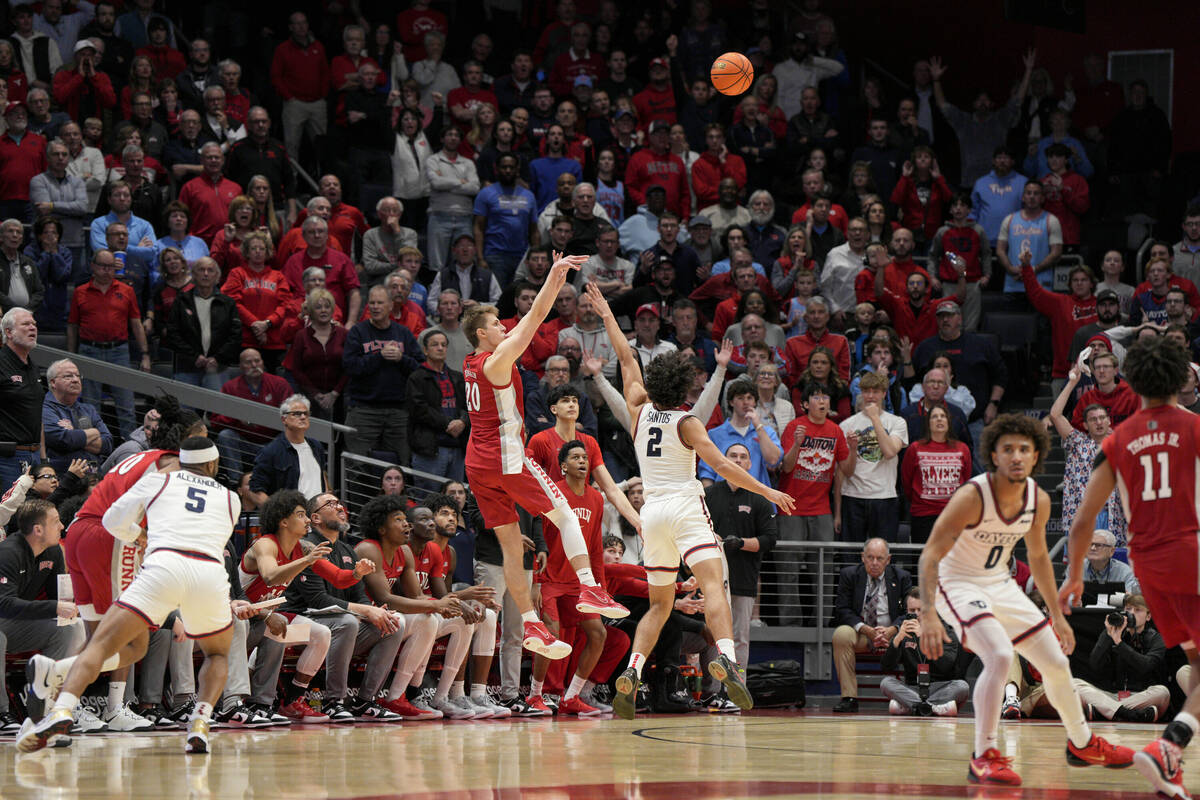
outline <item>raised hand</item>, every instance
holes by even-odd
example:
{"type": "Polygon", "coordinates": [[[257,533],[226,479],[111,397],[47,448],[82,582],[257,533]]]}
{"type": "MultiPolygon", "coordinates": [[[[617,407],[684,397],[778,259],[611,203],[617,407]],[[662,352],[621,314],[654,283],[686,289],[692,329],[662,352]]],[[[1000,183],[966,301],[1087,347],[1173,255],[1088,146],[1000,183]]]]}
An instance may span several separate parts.
{"type": "Polygon", "coordinates": [[[934,81],[940,80],[948,69],[943,64],[940,56],[931,56],[929,60],[930,70],[931,76],[934,81]]]}
{"type": "Polygon", "coordinates": [[[1022,60],[1024,67],[1027,72],[1033,70],[1036,64],[1036,57],[1037,53],[1036,48],[1029,48],[1022,56],[1022,60]]]}
{"type": "Polygon", "coordinates": [[[579,368],[583,374],[593,376],[600,374],[607,361],[594,356],[590,350],[585,350],[583,354],[583,359],[579,368]]]}
{"type": "Polygon", "coordinates": [[[585,287],[585,292],[591,301],[595,311],[602,320],[606,321],[614,316],[607,300],[595,282],[589,282],[585,287]]]}
{"type": "Polygon", "coordinates": [[[727,367],[730,362],[734,347],[733,342],[727,338],[722,341],[720,350],[716,353],[715,358],[717,365],[723,367],[727,367]]]}

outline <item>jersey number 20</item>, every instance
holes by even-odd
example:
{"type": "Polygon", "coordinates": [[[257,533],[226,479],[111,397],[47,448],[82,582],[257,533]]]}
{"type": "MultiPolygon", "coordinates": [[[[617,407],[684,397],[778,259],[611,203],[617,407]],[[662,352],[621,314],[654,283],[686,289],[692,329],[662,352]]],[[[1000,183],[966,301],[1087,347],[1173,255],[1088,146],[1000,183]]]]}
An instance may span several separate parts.
{"type": "Polygon", "coordinates": [[[465,383],[465,391],[467,406],[469,411],[478,412],[480,409],[480,393],[479,384],[472,382],[465,383]]]}
{"type": "Polygon", "coordinates": [[[1142,501],[1150,501],[1169,498],[1173,495],[1169,479],[1169,458],[1167,452],[1158,452],[1155,457],[1158,463],[1158,477],[1159,489],[1154,489],[1154,465],[1150,454],[1144,454],[1138,457],[1144,478],[1144,482],[1141,497],[1142,501]]]}
{"type": "Polygon", "coordinates": [[[650,427],[647,436],[646,457],[656,457],[661,456],[661,444],[663,436],[663,432],[661,428],[657,427],[650,427]]]}

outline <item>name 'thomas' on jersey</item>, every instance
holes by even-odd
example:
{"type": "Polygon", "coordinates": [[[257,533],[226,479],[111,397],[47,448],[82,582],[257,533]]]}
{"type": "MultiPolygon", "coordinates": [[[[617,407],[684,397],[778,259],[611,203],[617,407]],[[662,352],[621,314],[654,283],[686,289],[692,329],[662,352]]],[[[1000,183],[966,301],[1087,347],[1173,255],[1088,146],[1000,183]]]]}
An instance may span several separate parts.
{"type": "Polygon", "coordinates": [[[146,474],[131,488],[113,503],[103,515],[102,524],[115,537],[127,542],[136,540],[141,532],[140,523],[144,515],[146,520],[147,542],[147,556],[160,549],[191,552],[207,556],[218,562],[223,562],[223,552],[241,510],[240,498],[213,478],[182,470],[172,472],[146,474]]]}
{"type": "Polygon", "coordinates": [[[1010,578],[1009,561],[1014,546],[1031,530],[1037,512],[1038,488],[1034,478],[1025,478],[1024,499],[1021,510],[1011,519],[1004,517],[997,506],[993,486],[994,476],[988,472],[971,478],[965,486],[974,486],[981,498],[982,509],[979,522],[965,528],[951,549],[939,563],[939,578],[969,578],[988,582],[1004,580],[1010,578]]]}
{"type": "Polygon", "coordinates": [[[697,457],[694,449],[683,442],[678,428],[685,418],[693,416],[690,412],[679,410],[658,410],[648,402],[639,411],[634,430],[634,445],[641,473],[645,498],[691,495],[704,496],[703,486],[697,478],[697,457]]]}

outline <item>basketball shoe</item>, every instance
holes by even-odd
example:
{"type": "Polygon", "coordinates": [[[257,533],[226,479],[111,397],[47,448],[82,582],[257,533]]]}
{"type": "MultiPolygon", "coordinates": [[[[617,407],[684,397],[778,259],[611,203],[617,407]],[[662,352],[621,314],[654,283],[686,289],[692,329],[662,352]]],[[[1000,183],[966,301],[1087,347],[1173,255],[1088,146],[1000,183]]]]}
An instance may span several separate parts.
{"type": "Polygon", "coordinates": [[[184,753],[193,754],[202,754],[208,752],[210,725],[209,721],[198,716],[189,721],[184,753]]]}
{"type": "Polygon", "coordinates": [[[975,783],[990,783],[1017,786],[1021,784],[1021,778],[1011,767],[1013,758],[1002,756],[997,748],[989,748],[980,756],[973,757],[969,762],[968,781],[975,783]]]}
{"type": "Polygon", "coordinates": [[[1134,767],[1155,787],[1159,797],[1176,798],[1183,800],[1191,800],[1191,796],[1183,786],[1182,753],[1178,745],[1163,738],[1158,738],[1133,756],[1134,767]]]}
{"type": "Polygon", "coordinates": [[[580,593],[575,609],[581,613],[594,613],[612,619],[620,619],[629,615],[629,610],[615,600],[602,588],[598,586],[584,586],[580,593]]]}
{"type": "Polygon", "coordinates": [[[31,753],[43,749],[52,737],[68,734],[74,723],[74,719],[70,710],[63,707],[54,707],[37,723],[28,728],[22,726],[23,733],[17,738],[17,750],[22,753],[31,753]]]}
{"type": "Polygon", "coordinates": [[[1068,764],[1075,766],[1099,765],[1109,768],[1125,768],[1131,766],[1134,762],[1134,751],[1128,747],[1110,744],[1103,738],[1093,734],[1092,738],[1084,748],[1078,748],[1068,739],[1066,754],[1068,764]]]}
{"type": "Polygon", "coordinates": [[[280,708],[278,713],[297,723],[305,724],[318,723],[327,723],[331,720],[329,716],[314,708],[302,697],[298,697],[290,703],[280,708]]]}
{"type": "Polygon", "coordinates": [[[753,708],[753,699],[745,683],[745,672],[744,667],[729,659],[726,655],[722,654],[708,664],[709,674],[724,685],[729,699],[742,710],[749,710],[753,708]]]}
{"type": "Polygon", "coordinates": [[[1013,700],[1004,701],[1001,714],[1002,718],[1008,720],[1019,720],[1021,716],[1020,702],[1013,700]]]}
{"type": "Polygon", "coordinates": [[[542,622],[527,622],[523,625],[523,647],[537,654],[552,660],[564,658],[570,654],[571,646],[567,643],[559,640],[551,634],[542,622]]]}
{"type": "Polygon", "coordinates": [[[612,704],[614,713],[623,719],[632,720],[636,715],[637,693],[640,680],[635,669],[629,667],[622,672],[615,683],[615,693],[612,704]]]}
{"type": "Polygon", "coordinates": [[[546,703],[542,695],[530,695],[526,701],[529,708],[539,716],[552,716],[554,712],[551,709],[546,703]]]}
{"type": "Polygon", "coordinates": [[[603,713],[598,709],[589,705],[582,700],[577,695],[561,701],[558,711],[563,715],[572,715],[582,717],[588,717],[597,716],[603,713]]]}
{"type": "Polygon", "coordinates": [[[402,696],[396,700],[386,701],[380,704],[393,713],[398,714],[404,721],[420,721],[442,719],[442,714],[430,708],[419,708],[402,696]]]}

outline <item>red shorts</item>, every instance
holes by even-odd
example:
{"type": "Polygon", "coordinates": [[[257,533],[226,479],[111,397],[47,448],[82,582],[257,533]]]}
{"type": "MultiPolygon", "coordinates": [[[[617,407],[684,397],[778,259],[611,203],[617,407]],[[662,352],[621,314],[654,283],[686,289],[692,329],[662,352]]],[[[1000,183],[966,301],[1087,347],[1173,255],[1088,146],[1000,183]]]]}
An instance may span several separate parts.
{"type": "Polygon", "coordinates": [[[599,618],[599,614],[584,614],[575,609],[579,599],[581,588],[580,584],[554,583],[541,584],[542,619],[557,622],[561,628],[569,628],[576,627],[582,620],[599,618]]]}
{"type": "Polygon", "coordinates": [[[467,466],[466,471],[469,486],[475,497],[486,526],[493,529],[502,525],[518,522],[517,504],[532,516],[541,515],[560,505],[567,505],[567,499],[542,468],[527,456],[523,460],[524,466],[520,473],[504,474],[492,469],[485,470],[467,466]]]}
{"type": "Polygon", "coordinates": [[[63,541],[65,563],[70,573],[75,603],[79,607],[81,617],[86,621],[98,621],[126,587],[131,584],[141,564],[142,554],[137,545],[127,544],[113,537],[97,519],[84,518],[73,521],[63,541]]]}
{"type": "Polygon", "coordinates": [[[1156,589],[1152,585],[1141,581],[1141,589],[1155,625],[1168,648],[1191,642],[1194,648],[1200,646],[1200,595],[1193,593],[1178,593],[1156,589]]]}

